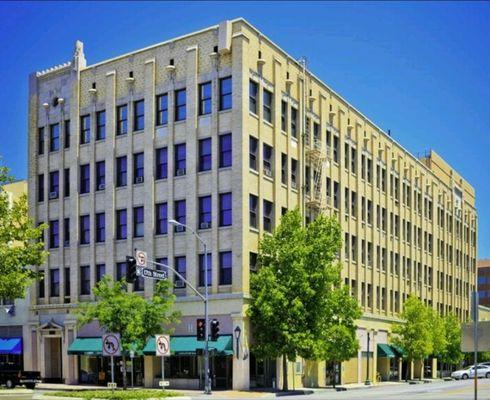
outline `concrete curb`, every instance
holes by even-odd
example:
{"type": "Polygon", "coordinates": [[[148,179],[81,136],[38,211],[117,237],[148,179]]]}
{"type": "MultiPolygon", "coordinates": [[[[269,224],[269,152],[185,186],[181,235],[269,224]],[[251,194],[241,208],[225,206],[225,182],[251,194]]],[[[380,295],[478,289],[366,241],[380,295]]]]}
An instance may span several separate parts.
{"type": "MultiPolygon", "coordinates": [[[[86,400],[82,398],[72,397],[67,397],[53,396],[41,394],[35,394],[32,399],[35,400],[86,400]]],[[[191,397],[187,396],[178,396],[176,397],[168,397],[168,399],[177,400],[192,400],[191,397]]],[[[160,400],[164,398],[155,398],[153,399],[146,399],[149,400],[160,400]]],[[[100,399],[103,400],[108,400],[106,399],[100,399]]],[[[95,398],[92,400],[96,400],[95,398]]]]}

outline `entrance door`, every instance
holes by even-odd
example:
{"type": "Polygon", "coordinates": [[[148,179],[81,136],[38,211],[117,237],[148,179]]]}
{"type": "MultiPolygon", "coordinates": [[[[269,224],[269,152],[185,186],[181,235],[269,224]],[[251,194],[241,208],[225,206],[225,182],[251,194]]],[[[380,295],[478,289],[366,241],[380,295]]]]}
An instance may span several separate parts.
{"type": "Polygon", "coordinates": [[[250,387],[261,387],[271,388],[276,386],[276,360],[267,359],[263,360],[257,360],[254,354],[252,352],[250,355],[250,387]]]}
{"type": "Polygon", "coordinates": [[[212,358],[212,366],[211,370],[213,378],[213,386],[217,389],[230,389],[232,385],[232,358],[229,356],[216,356],[212,358]]]}
{"type": "Polygon", "coordinates": [[[63,383],[62,374],[62,351],[61,337],[44,337],[44,345],[45,381],[49,383],[63,383]]]}

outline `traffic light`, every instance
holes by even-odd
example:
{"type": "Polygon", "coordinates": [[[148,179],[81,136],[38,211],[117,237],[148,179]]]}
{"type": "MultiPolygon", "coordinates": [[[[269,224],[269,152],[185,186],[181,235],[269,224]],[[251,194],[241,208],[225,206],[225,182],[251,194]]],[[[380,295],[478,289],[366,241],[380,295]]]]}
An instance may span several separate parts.
{"type": "Polygon", "coordinates": [[[197,319],[197,327],[196,325],[197,339],[199,341],[204,341],[205,339],[205,319],[197,319]]]}
{"type": "Polygon", "coordinates": [[[130,256],[126,256],[126,282],[128,283],[132,283],[134,284],[137,278],[136,269],[136,260],[134,257],[130,256]]]}
{"type": "Polygon", "coordinates": [[[219,337],[219,320],[215,319],[214,318],[211,322],[211,341],[217,341],[217,340],[219,337]]]}

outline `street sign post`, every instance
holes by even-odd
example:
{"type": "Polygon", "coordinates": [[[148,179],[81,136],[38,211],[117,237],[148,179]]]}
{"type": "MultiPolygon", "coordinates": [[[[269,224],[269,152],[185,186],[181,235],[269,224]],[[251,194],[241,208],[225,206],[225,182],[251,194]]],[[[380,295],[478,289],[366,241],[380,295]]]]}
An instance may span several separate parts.
{"type": "Polygon", "coordinates": [[[111,356],[111,387],[114,391],[115,386],[114,379],[114,356],[121,356],[120,335],[117,333],[109,333],[104,335],[103,336],[102,341],[102,345],[103,349],[102,350],[103,356],[111,356]]]}
{"type": "Polygon", "coordinates": [[[156,352],[156,356],[161,356],[161,372],[162,370],[161,376],[162,380],[158,383],[163,389],[168,386],[169,386],[169,382],[164,380],[164,360],[166,356],[170,356],[170,335],[155,335],[156,352]]]}

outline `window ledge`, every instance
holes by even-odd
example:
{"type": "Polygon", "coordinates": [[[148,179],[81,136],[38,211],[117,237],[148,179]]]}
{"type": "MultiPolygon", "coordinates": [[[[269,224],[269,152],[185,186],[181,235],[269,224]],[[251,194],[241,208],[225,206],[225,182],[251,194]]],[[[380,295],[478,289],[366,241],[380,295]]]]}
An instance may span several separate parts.
{"type": "Polygon", "coordinates": [[[249,231],[253,233],[259,234],[259,229],[253,227],[249,227],[249,231]]]}
{"type": "Polygon", "coordinates": [[[227,230],[232,228],[233,227],[232,223],[231,225],[222,226],[218,226],[218,230],[227,230]]]}
{"type": "MultiPolygon", "coordinates": [[[[212,172],[212,167],[211,169],[200,171],[197,172],[197,175],[206,175],[212,172]]],[[[181,177],[180,175],[179,177],[181,177]]]]}
{"type": "Polygon", "coordinates": [[[249,111],[249,115],[254,118],[258,120],[259,120],[259,116],[251,111],[249,111]]]}
{"type": "Polygon", "coordinates": [[[219,109],[218,114],[222,115],[220,114],[224,114],[232,112],[232,107],[227,109],[221,110],[220,111],[219,109]]]}
{"type": "Polygon", "coordinates": [[[270,122],[269,122],[264,119],[263,118],[263,123],[268,126],[272,128],[274,128],[274,125],[270,122]]]}
{"type": "Polygon", "coordinates": [[[218,167],[219,172],[220,171],[223,171],[232,170],[233,166],[232,165],[230,166],[218,167]]]}
{"type": "Polygon", "coordinates": [[[259,172],[258,171],[251,168],[249,168],[249,172],[255,175],[259,176],[259,172]]]}
{"type": "Polygon", "coordinates": [[[270,176],[263,175],[263,178],[273,183],[274,181],[273,177],[268,177],[270,176]]]}

